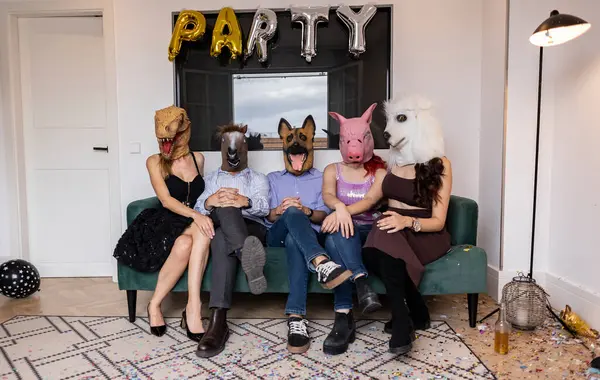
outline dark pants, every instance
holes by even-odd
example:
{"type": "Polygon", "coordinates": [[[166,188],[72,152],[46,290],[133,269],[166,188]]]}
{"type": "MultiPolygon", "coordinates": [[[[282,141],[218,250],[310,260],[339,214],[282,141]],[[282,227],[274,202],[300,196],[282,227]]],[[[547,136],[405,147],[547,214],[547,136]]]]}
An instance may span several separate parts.
{"type": "Polygon", "coordinates": [[[363,248],[363,261],[370,272],[375,274],[381,279],[385,286],[388,297],[391,303],[393,326],[394,331],[393,335],[402,336],[409,332],[409,309],[413,319],[423,319],[428,317],[428,311],[424,300],[408,274],[404,260],[393,257],[375,248],[363,248]]]}
{"type": "Polygon", "coordinates": [[[236,279],[239,256],[239,250],[243,247],[245,239],[249,236],[257,236],[264,244],[266,228],[260,223],[244,218],[240,209],[232,207],[227,207],[223,208],[216,208],[211,212],[210,216],[213,221],[215,229],[215,235],[211,242],[212,270],[212,284],[209,308],[230,308],[232,295],[236,279]]]}

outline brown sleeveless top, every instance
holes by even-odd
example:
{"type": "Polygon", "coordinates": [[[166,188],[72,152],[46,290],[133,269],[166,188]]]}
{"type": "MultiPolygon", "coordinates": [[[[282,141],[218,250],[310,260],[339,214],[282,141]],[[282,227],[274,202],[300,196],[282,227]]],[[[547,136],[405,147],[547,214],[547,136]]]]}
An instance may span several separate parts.
{"type": "MultiPolygon", "coordinates": [[[[375,223],[364,246],[376,248],[395,258],[405,260],[408,272],[413,282],[418,286],[424,272],[424,265],[439,259],[450,249],[450,236],[445,228],[437,232],[415,232],[409,228],[391,234],[379,229],[375,223]]],[[[389,172],[382,182],[382,191],[385,198],[392,199],[413,207],[418,207],[415,198],[415,179],[408,179],[397,176],[389,172]]],[[[389,211],[394,211],[401,215],[425,219],[432,217],[432,208],[401,209],[390,207],[389,211]]]]}

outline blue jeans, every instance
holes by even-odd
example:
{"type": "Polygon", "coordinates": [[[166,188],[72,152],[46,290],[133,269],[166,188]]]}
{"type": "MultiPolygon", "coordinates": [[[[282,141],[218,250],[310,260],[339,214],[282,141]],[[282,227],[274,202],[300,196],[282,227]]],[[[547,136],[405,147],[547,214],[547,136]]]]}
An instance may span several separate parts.
{"type": "Polygon", "coordinates": [[[352,279],[354,279],[359,275],[367,276],[367,271],[362,260],[362,248],[372,227],[372,224],[354,224],[354,235],[345,239],[339,231],[335,233],[331,234],[326,237],[325,244],[326,252],[332,260],[341,265],[352,272],[352,279]]]}
{"type": "MultiPolygon", "coordinates": [[[[311,261],[319,256],[328,256],[323,248],[319,243],[319,235],[312,227],[309,219],[303,212],[295,208],[288,208],[270,228],[267,234],[267,245],[273,247],[286,247],[286,252],[288,269],[289,293],[285,311],[286,314],[306,315],[306,303],[308,288],[308,283],[310,272],[314,272],[314,266],[311,261]]],[[[347,309],[352,309],[352,288],[347,296],[339,285],[335,290],[334,310],[347,309]]]]}

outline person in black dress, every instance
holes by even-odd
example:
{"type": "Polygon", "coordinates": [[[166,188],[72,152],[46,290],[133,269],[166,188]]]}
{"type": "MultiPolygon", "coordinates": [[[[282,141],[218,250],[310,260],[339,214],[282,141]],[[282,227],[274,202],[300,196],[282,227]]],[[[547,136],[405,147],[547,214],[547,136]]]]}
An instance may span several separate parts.
{"type": "Polygon", "coordinates": [[[451,247],[451,238],[445,227],[452,185],[451,163],[445,156],[442,130],[432,113],[430,102],[423,98],[407,97],[386,102],[387,123],[384,135],[390,147],[388,158],[389,171],[381,183],[381,192],[388,201],[388,210],[377,219],[367,238],[363,250],[363,260],[368,270],[381,278],[391,303],[392,320],[386,324],[385,330],[391,333],[389,348],[391,353],[404,354],[410,351],[415,337],[414,330],[424,330],[430,327],[430,317],[428,309],[418,289],[426,265],[444,256],[451,247]]]}
{"type": "Polygon", "coordinates": [[[181,324],[186,330],[189,338],[196,341],[200,340],[204,332],[201,319],[201,309],[200,292],[202,278],[208,259],[210,242],[214,234],[213,224],[210,218],[192,209],[205,186],[203,175],[204,158],[201,153],[190,152],[188,145],[190,137],[190,122],[184,109],[172,106],[156,111],[155,126],[160,152],[149,157],[146,164],[153,188],[163,207],[144,210],[132,223],[118,242],[114,254],[119,262],[141,272],[154,272],[160,270],[155,291],[147,308],[152,335],[161,336],[167,331],[160,307],[162,301],[179,279],[188,267],[188,302],[182,316],[181,324]]]}

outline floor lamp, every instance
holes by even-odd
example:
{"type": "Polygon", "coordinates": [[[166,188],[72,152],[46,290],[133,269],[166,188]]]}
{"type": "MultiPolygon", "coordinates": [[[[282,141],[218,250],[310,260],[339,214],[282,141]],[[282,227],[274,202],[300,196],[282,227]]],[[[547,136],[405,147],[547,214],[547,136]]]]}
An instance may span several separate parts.
{"type": "MultiPolygon", "coordinates": [[[[574,39],[586,32],[591,26],[589,23],[575,16],[567,14],[561,14],[557,10],[553,10],[548,18],[539,25],[528,40],[534,45],[539,46],[539,61],[538,84],[536,138],[533,201],[532,231],[531,240],[530,265],[527,277],[520,277],[520,282],[534,282],[533,277],[533,269],[535,245],[535,235],[536,219],[539,160],[541,101],[543,62],[543,48],[559,45],[574,39]]],[[[480,323],[500,310],[498,308],[480,320],[480,323]]]]}

